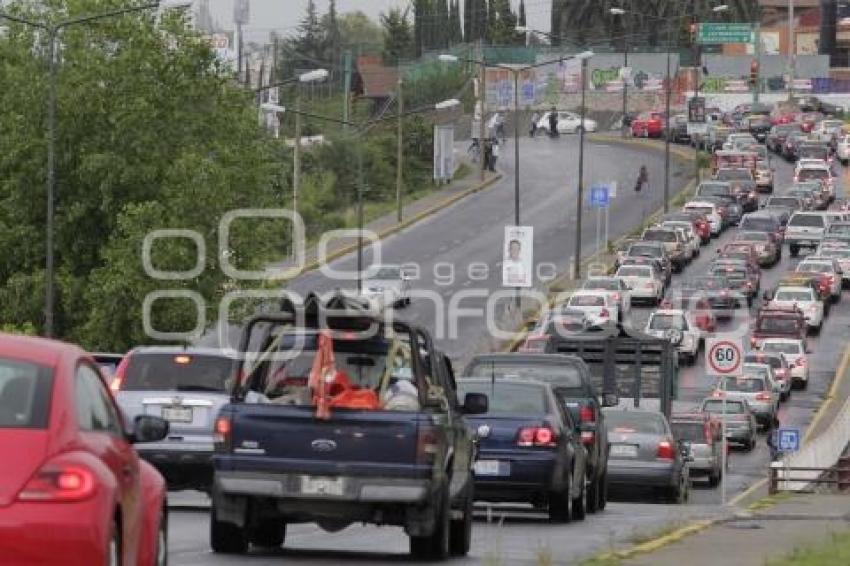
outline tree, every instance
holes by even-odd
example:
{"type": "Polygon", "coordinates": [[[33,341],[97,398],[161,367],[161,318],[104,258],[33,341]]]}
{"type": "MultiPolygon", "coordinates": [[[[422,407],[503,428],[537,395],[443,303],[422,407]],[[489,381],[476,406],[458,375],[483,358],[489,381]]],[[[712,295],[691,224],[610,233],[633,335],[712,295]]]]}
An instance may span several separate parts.
{"type": "MultiPolygon", "coordinates": [[[[207,42],[188,27],[182,16],[166,13],[159,22],[152,14],[130,14],[89,26],[72,26],[63,30],[58,95],[56,248],[57,284],[56,332],[60,337],[81,342],[88,348],[122,351],[137,344],[150,342],[142,326],[142,303],[150,291],[176,289],[196,292],[211,306],[231,282],[219,267],[217,239],[220,219],[230,209],[280,207],[280,153],[285,149],[259,132],[253,98],[232,82],[231,73],[218,63],[207,42]],[[203,271],[192,279],[164,281],[148,276],[143,266],[141,250],[145,237],[160,229],[193,230],[206,243],[203,271]]],[[[43,327],[45,170],[44,105],[32,102],[45,99],[46,85],[43,56],[43,35],[11,22],[0,40],[0,60],[4,61],[0,106],[0,274],[0,321],[22,329],[43,327]]],[[[239,269],[253,269],[283,253],[289,233],[269,223],[247,220],[234,223],[230,245],[237,252],[239,269]]],[[[116,7],[113,0],[61,0],[30,9],[30,2],[9,7],[34,20],[55,20],[100,12],[116,7]]],[[[186,271],[196,264],[197,249],[190,239],[169,237],[157,239],[152,248],[152,265],[161,270],[186,271]]],[[[189,300],[159,300],[153,310],[153,327],[170,332],[194,327],[196,306],[189,300]]]]}
{"type": "Polygon", "coordinates": [[[326,41],[324,28],[319,20],[317,9],[314,0],[308,0],[305,15],[298,27],[298,34],[292,43],[292,47],[300,59],[298,66],[305,68],[313,67],[319,62],[323,61],[325,57],[325,49],[326,41]]]}
{"type": "Polygon", "coordinates": [[[516,43],[519,36],[515,29],[517,25],[517,20],[516,16],[511,9],[510,0],[490,0],[488,16],[489,21],[488,34],[491,43],[497,45],[508,45],[516,43]]]}
{"type": "Polygon", "coordinates": [[[414,41],[415,57],[419,58],[427,47],[426,19],[429,15],[430,3],[428,0],[413,0],[414,14],[414,41]]]}
{"type": "Polygon", "coordinates": [[[485,37],[491,44],[494,43],[494,33],[496,32],[497,20],[496,0],[487,0],[485,37]]]}
{"type": "Polygon", "coordinates": [[[325,59],[335,63],[339,61],[340,57],[340,50],[341,39],[340,30],[336,6],[336,0],[330,0],[329,3],[328,11],[322,19],[322,26],[325,39],[325,50],[326,52],[325,59]]]}
{"type": "Polygon", "coordinates": [[[343,13],[337,18],[340,31],[340,45],[349,48],[357,48],[362,53],[376,53],[382,51],[384,39],[382,27],[361,11],[343,13]]]}
{"type": "Polygon", "coordinates": [[[408,59],[414,57],[414,50],[412,32],[408,17],[408,9],[392,8],[386,13],[379,16],[384,32],[384,41],[383,60],[386,65],[397,65],[400,60],[408,59]]]}
{"type": "Polygon", "coordinates": [[[433,43],[430,47],[441,49],[447,47],[449,44],[451,30],[449,18],[449,13],[447,0],[433,0],[434,8],[434,32],[433,43]]]}
{"type": "Polygon", "coordinates": [[[463,22],[463,37],[465,42],[471,42],[475,39],[473,16],[473,0],[463,0],[463,7],[464,11],[463,22]]]}
{"type": "Polygon", "coordinates": [[[459,0],[452,0],[450,10],[450,19],[449,23],[450,27],[449,42],[452,45],[458,44],[463,42],[463,32],[461,22],[459,0]]]}
{"type": "Polygon", "coordinates": [[[518,25],[523,27],[527,26],[526,16],[526,12],[524,0],[520,0],[518,12],[518,25]]]}

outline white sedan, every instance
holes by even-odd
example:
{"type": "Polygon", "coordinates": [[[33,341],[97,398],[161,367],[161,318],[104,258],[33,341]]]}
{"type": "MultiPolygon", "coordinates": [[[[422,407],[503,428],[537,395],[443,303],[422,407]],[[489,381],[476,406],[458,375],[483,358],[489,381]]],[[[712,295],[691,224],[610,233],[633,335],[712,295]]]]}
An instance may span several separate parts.
{"type": "Polygon", "coordinates": [[[619,320],[619,305],[606,290],[581,290],[574,293],[570,298],[567,305],[570,309],[584,312],[587,318],[592,325],[598,325],[612,322],[617,323],[619,320]]]}
{"type": "Polygon", "coordinates": [[[784,354],[789,363],[792,383],[792,386],[799,387],[803,389],[807,388],[809,377],[809,366],[808,353],[806,346],[802,340],[782,338],[766,338],[762,341],[760,349],[766,352],[780,353],[784,354]]]}
{"type": "MultiPolygon", "coordinates": [[[[572,112],[564,111],[557,111],[558,116],[557,129],[559,133],[576,133],[580,131],[582,122],[581,116],[572,112]]],[[[545,112],[537,124],[537,128],[545,132],[549,132],[549,117],[552,112],[545,112]]],[[[587,132],[595,132],[597,128],[597,123],[593,120],[585,117],[584,122],[584,130],[587,132]]]]}
{"type": "Polygon", "coordinates": [[[807,287],[802,287],[782,286],[777,289],[770,303],[770,306],[784,308],[798,308],[803,314],[808,328],[814,331],[819,331],[822,325],[824,316],[824,304],[817,296],[813,288],[807,287]]]}
{"type": "Polygon", "coordinates": [[[665,338],[669,340],[675,345],[680,356],[690,365],[694,364],[700,349],[702,338],[702,332],[686,312],[679,309],[659,309],[651,314],[644,331],[648,334],[660,338],[665,338]]]}
{"type": "Polygon", "coordinates": [[[664,286],[662,281],[657,278],[652,266],[646,265],[625,265],[618,268],[615,277],[624,281],[631,291],[631,301],[643,300],[655,305],[659,303],[663,297],[664,291],[664,286]]]}
{"type": "Polygon", "coordinates": [[[367,274],[363,282],[363,296],[378,303],[381,307],[389,307],[402,306],[410,304],[410,279],[400,265],[388,265],[374,265],[367,274]]]}
{"type": "Polygon", "coordinates": [[[589,277],[582,286],[582,290],[602,290],[607,291],[619,306],[621,320],[630,312],[632,293],[627,284],[621,279],[615,277],[603,276],[589,277]]]}
{"type": "Polygon", "coordinates": [[[850,136],[846,135],[842,135],[839,139],[837,144],[836,153],[837,157],[843,165],[847,165],[850,161],[850,136]]]}

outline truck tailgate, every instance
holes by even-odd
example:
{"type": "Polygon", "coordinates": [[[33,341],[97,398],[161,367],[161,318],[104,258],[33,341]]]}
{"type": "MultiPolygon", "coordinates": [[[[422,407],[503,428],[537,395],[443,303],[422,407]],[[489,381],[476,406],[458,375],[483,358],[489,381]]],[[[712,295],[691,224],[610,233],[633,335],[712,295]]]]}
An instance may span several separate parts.
{"type": "Polygon", "coordinates": [[[405,478],[428,477],[432,469],[432,461],[417,459],[419,426],[430,429],[431,418],[428,414],[412,412],[334,409],[329,420],[316,419],[314,408],[265,404],[240,403],[226,406],[220,415],[231,419],[231,446],[229,451],[219,451],[214,458],[216,469],[224,471],[257,472],[281,472],[317,475],[378,476],[388,478],[405,478]]]}

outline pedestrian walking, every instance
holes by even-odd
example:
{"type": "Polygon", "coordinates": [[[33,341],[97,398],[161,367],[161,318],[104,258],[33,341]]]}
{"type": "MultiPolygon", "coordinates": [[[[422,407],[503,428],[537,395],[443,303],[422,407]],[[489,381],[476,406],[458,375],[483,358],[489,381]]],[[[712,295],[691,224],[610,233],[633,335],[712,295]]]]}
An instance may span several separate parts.
{"type": "Polygon", "coordinates": [[[487,170],[493,170],[492,160],[493,150],[493,146],[491,140],[491,138],[487,138],[484,142],[484,168],[487,170]]]}
{"type": "Polygon", "coordinates": [[[640,192],[648,183],[648,171],[645,165],[641,165],[635,188],[635,192],[640,192]]]}
{"type": "Polygon", "coordinates": [[[540,119],[539,113],[536,110],[532,115],[531,119],[530,128],[530,137],[535,137],[537,128],[537,124],[540,119]]]}
{"type": "Polygon", "coordinates": [[[491,146],[491,153],[490,170],[495,172],[495,167],[499,154],[500,149],[500,145],[498,139],[493,139],[491,146]]]}
{"type": "Polygon", "coordinates": [[[550,137],[559,137],[558,126],[558,114],[557,110],[554,105],[550,110],[548,118],[549,126],[549,131],[550,137]]]}
{"type": "Polygon", "coordinates": [[[503,114],[500,112],[498,112],[495,117],[495,138],[503,140],[501,141],[506,141],[505,126],[505,120],[503,114]]]}

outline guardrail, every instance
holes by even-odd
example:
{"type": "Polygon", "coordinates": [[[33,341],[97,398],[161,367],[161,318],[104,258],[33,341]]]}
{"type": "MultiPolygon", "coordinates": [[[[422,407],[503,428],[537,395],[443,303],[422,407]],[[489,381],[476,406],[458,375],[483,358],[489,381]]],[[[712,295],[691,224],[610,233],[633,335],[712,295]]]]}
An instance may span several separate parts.
{"type": "Polygon", "coordinates": [[[827,468],[801,467],[787,467],[781,462],[771,462],[769,477],[769,494],[773,495],[783,490],[792,491],[800,491],[800,489],[789,489],[789,486],[800,484],[807,486],[811,484],[823,484],[836,485],[840,491],[850,488],[850,458],[842,458],[837,465],[827,468]],[[796,472],[801,472],[803,476],[795,476],[796,472]],[[811,474],[815,474],[816,478],[807,477],[811,474]]]}
{"type": "Polygon", "coordinates": [[[824,483],[819,481],[825,471],[833,470],[850,442],[850,398],[848,398],[836,415],[834,420],[824,432],[802,446],[800,450],[786,457],[785,463],[775,463],[771,465],[770,475],[771,481],[775,480],[782,483],[783,489],[789,491],[803,491],[812,483],[824,483]]]}

